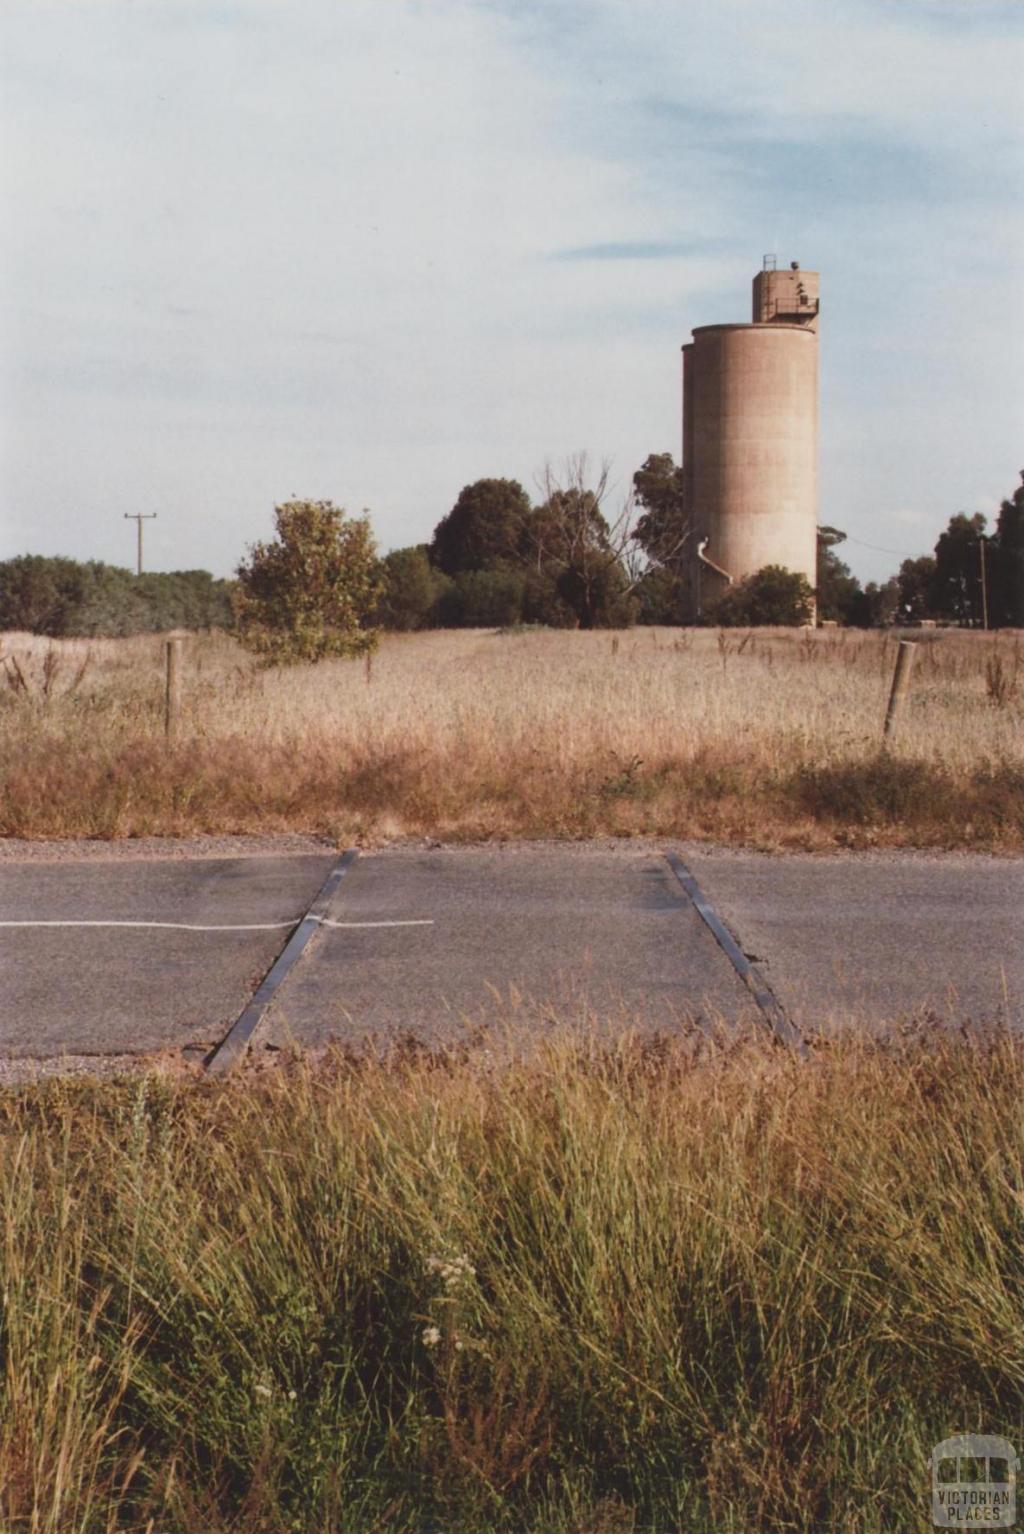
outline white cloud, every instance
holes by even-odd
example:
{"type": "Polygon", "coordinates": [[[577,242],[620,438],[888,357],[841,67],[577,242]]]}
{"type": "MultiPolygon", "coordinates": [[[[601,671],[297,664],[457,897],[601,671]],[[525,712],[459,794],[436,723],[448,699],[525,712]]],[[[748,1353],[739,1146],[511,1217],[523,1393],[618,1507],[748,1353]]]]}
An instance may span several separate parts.
{"type": "Polygon", "coordinates": [[[978,127],[1013,131],[1020,128],[1019,52],[1024,31],[1016,7],[955,0],[950,4],[921,0],[774,0],[768,5],[752,0],[659,0],[598,0],[599,32],[587,7],[587,27],[594,53],[605,60],[613,82],[627,50],[633,55],[628,90],[641,78],[651,93],[686,102],[691,108],[744,116],[753,135],[786,124],[813,124],[816,131],[864,120],[880,131],[906,131],[934,140],[963,139],[962,122],[968,115],[978,127]]]}

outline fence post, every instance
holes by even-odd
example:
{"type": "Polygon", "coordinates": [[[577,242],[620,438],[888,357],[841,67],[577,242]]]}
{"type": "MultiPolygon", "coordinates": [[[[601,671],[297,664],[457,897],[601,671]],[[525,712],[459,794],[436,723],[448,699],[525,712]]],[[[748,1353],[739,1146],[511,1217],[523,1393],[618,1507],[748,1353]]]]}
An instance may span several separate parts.
{"type": "Polygon", "coordinates": [[[170,638],[166,642],[165,736],[169,741],[176,736],[179,722],[181,698],[181,677],[180,668],[181,642],[180,638],[170,638]]]}
{"type": "Polygon", "coordinates": [[[916,641],[900,640],[883,732],[885,738],[889,737],[899,717],[908,691],[916,649],[916,641]]]}

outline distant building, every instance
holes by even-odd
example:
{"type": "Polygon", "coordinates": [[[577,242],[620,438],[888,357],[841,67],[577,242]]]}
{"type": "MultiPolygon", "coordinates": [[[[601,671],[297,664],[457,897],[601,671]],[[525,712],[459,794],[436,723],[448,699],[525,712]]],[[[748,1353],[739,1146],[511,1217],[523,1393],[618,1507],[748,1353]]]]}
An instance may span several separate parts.
{"type": "Polygon", "coordinates": [[[812,588],[816,583],[818,505],[817,468],[819,274],[793,265],[780,271],[773,256],[765,256],[762,270],[753,280],[753,322],[700,326],[683,347],[683,446],[684,498],[693,521],[687,579],[689,618],[697,618],[711,600],[731,584],[770,564],[804,574],[812,588]]]}

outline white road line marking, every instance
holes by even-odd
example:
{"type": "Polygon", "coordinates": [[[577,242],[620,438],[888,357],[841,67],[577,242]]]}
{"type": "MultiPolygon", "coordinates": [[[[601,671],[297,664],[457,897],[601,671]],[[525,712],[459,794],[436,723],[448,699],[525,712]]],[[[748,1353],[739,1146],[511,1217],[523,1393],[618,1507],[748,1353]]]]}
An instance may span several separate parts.
{"type": "Polygon", "coordinates": [[[98,919],[94,920],[0,920],[0,927],[7,928],[117,928],[168,929],[203,932],[232,931],[278,930],[297,926],[300,918],[280,922],[256,924],[213,925],[155,921],[98,919]]]}
{"type": "Polygon", "coordinates": [[[121,928],[175,930],[201,932],[267,931],[296,928],[304,919],[334,929],[368,929],[433,925],[433,919],[371,921],[367,922],[339,922],[318,916],[307,916],[274,923],[246,924],[198,924],[175,922],[132,920],[83,919],[51,920],[0,920],[0,928],[121,928]]]}
{"type": "Polygon", "coordinates": [[[345,922],[335,921],[325,918],[315,918],[321,925],[334,929],[358,929],[404,927],[417,927],[435,924],[433,919],[398,920],[391,920],[360,922],[345,922]]]}

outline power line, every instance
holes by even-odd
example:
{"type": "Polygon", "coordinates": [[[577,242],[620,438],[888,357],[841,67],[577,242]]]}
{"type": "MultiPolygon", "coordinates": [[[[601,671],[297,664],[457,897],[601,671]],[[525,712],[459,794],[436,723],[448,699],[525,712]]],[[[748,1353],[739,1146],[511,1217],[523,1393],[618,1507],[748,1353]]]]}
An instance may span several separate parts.
{"type": "Polygon", "coordinates": [[[877,552],[883,552],[897,557],[910,558],[922,557],[903,550],[895,550],[871,544],[847,534],[846,541],[850,542],[877,552]]]}

